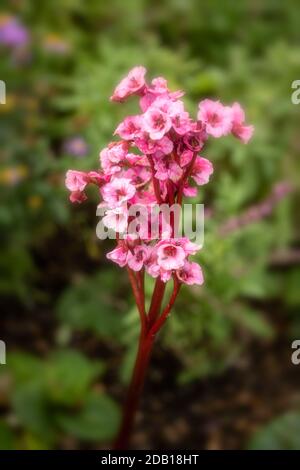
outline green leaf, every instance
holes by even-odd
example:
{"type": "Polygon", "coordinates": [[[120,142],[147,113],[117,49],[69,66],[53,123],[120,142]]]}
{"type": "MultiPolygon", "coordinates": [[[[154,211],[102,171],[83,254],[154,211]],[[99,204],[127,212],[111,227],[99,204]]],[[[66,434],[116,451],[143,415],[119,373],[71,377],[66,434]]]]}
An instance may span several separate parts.
{"type": "Polygon", "coordinates": [[[284,292],[284,297],[288,306],[292,307],[296,307],[300,305],[300,292],[299,288],[300,282],[300,269],[295,269],[285,274],[284,292]]]}
{"type": "Polygon", "coordinates": [[[53,446],[53,442],[47,442],[41,438],[41,436],[36,434],[32,434],[31,432],[26,431],[19,442],[18,443],[18,448],[26,450],[50,450],[53,446]]]}
{"type": "Polygon", "coordinates": [[[300,412],[290,412],[279,417],[272,421],[254,435],[250,441],[248,448],[250,449],[267,450],[300,450],[300,412]]]}
{"type": "Polygon", "coordinates": [[[57,422],[63,431],[76,437],[83,440],[92,440],[107,441],[113,438],[117,431],[119,420],[119,409],[115,402],[108,396],[104,394],[99,395],[91,394],[88,398],[83,408],[76,415],[58,414],[56,416],[57,422]]]}
{"type": "Polygon", "coordinates": [[[18,387],[13,396],[12,404],[16,414],[21,424],[34,434],[35,434],[48,442],[53,442],[55,438],[55,432],[53,426],[53,420],[51,412],[48,408],[43,389],[40,383],[34,382],[29,382],[18,387]]]}
{"type": "Polygon", "coordinates": [[[0,450],[14,450],[16,446],[15,442],[15,438],[13,433],[9,427],[4,421],[0,421],[0,450]]]}
{"type": "Polygon", "coordinates": [[[83,330],[91,330],[99,334],[100,336],[115,339],[121,336],[122,328],[122,318],[118,311],[120,307],[116,300],[114,293],[118,284],[115,283],[115,273],[113,274],[109,271],[105,271],[95,276],[86,278],[76,285],[66,290],[60,299],[57,308],[59,319],[64,323],[76,329],[83,330]]]}
{"type": "Polygon", "coordinates": [[[41,359],[23,351],[24,352],[15,352],[8,355],[7,364],[8,369],[10,370],[15,380],[19,383],[23,383],[33,379],[36,380],[40,378],[43,370],[43,362],[41,359]]]}
{"type": "Polygon", "coordinates": [[[64,405],[72,405],[82,401],[85,397],[93,381],[103,372],[104,368],[103,364],[99,361],[95,362],[88,359],[80,353],[74,350],[60,350],[52,355],[45,369],[45,384],[47,397],[53,402],[64,405]]]}

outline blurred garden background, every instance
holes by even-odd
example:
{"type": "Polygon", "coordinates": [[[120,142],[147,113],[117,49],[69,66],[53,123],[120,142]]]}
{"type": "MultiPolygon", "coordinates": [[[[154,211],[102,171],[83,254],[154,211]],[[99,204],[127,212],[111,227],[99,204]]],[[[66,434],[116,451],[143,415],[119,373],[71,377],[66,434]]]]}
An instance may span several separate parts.
{"type": "Polygon", "coordinates": [[[120,79],[135,65],[146,65],[150,77],[161,75],[167,78],[171,89],[186,89],[185,101],[191,112],[203,97],[216,98],[227,104],[238,100],[246,110],[247,120],[257,128],[253,140],[245,147],[232,138],[211,142],[208,153],[216,168],[211,184],[200,192],[199,200],[206,208],[205,245],[198,257],[207,280],[202,288],[183,287],[175,308],[156,345],[133,439],[132,448],[163,449],[207,449],[300,448],[300,368],[291,363],[291,341],[300,338],[300,279],[299,198],[300,106],[291,104],[292,82],[300,77],[300,12],[298,0],[225,0],[42,0],[2,0],[0,11],[0,79],[6,82],[6,104],[0,104],[0,230],[1,244],[0,267],[0,339],[6,342],[8,364],[0,366],[0,449],[106,449],[115,432],[135,352],[139,323],[126,274],[105,259],[111,244],[96,239],[95,192],[88,202],[72,208],[63,182],[66,169],[97,169],[99,150],[105,146],[119,121],[130,112],[132,104],[116,105],[107,100],[120,79]]]}

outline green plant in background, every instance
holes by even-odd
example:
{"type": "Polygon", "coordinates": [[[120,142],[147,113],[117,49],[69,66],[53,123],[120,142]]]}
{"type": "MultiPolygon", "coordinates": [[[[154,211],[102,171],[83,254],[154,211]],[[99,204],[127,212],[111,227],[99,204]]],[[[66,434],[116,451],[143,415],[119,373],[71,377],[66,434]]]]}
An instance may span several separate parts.
{"type": "Polygon", "coordinates": [[[249,449],[254,450],[279,450],[283,449],[288,450],[298,450],[300,446],[299,435],[299,426],[300,418],[298,410],[293,412],[290,412],[278,417],[255,434],[251,439],[249,445],[249,449]]]}
{"type": "MultiPolygon", "coordinates": [[[[235,99],[244,104],[251,121],[256,123],[256,135],[250,150],[231,141],[214,142],[210,149],[217,169],[215,183],[206,194],[206,207],[214,213],[211,219],[206,218],[205,239],[206,252],[200,257],[206,273],[206,293],[185,288],[172,322],[167,325],[161,339],[164,348],[176,355],[182,365],[177,381],[188,383],[205,376],[218,374],[236,363],[254,338],[272,342],[280,333],[269,305],[275,302],[278,314],[289,323],[289,333],[293,339],[299,334],[298,308],[299,302],[297,251],[299,244],[299,210],[294,190],[276,205],[268,216],[224,235],[218,232],[232,217],[240,217],[250,208],[267,199],[278,181],[286,181],[294,189],[299,185],[299,140],[297,134],[300,106],[290,105],[291,84],[299,75],[299,50],[298,46],[300,14],[297,2],[290,0],[283,2],[187,1],[114,0],[110,2],[89,1],[45,0],[41,9],[31,0],[16,2],[4,0],[1,4],[0,16],[9,14],[17,17],[30,33],[29,54],[0,45],[0,78],[7,82],[7,104],[0,106],[0,172],[1,198],[0,205],[1,251],[0,262],[1,322],[0,337],[6,317],[15,312],[21,324],[26,311],[38,320],[45,310],[51,318],[58,312],[54,330],[58,342],[68,348],[78,331],[87,330],[99,341],[127,350],[127,357],[120,367],[120,375],[125,382],[130,373],[138,327],[132,300],[123,282],[115,287],[114,273],[104,264],[102,250],[93,233],[94,222],[83,209],[74,211],[66,204],[62,181],[63,172],[72,165],[84,170],[92,166],[99,149],[107,141],[114,123],[133,111],[130,104],[123,111],[108,104],[105,98],[121,75],[139,61],[155,72],[168,76],[171,88],[186,89],[189,109],[205,95],[222,96],[228,103],[235,99]],[[76,136],[82,137],[88,146],[87,155],[82,157],[67,152],[65,141],[76,136]],[[88,301],[83,292],[93,282],[105,285],[107,296],[104,300],[96,289],[88,301]],[[59,253],[60,265],[53,262],[53,252],[59,253]],[[71,260],[79,259],[75,269],[71,260]],[[122,320],[116,325],[112,317],[122,320]],[[99,310],[99,301],[106,307],[99,310]],[[61,264],[67,266],[62,274],[61,264]]],[[[8,397],[5,403],[0,433],[1,446],[7,449],[16,433],[9,419],[11,405],[8,397]]],[[[30,439],[21,446],[39,447],[35,440],[30,439]]],[[[19,344],[19,352],[26,351],[29,346],[19,344]]],[[[54,341],[48,346],[55,351],[58,343],[54,341]]]]}
{"type": "Polygon", "coordinates": [[[1,370],[0,383],[7,385],[2,399],[8,400],[12,395],[12,411],[14,415],[14,422],[13,427],[17,433],[13,435],[3,420],[1,423],[1,448],[7,448],[7,442],[13,448],[52,448],[65,435],[73,436],[84,441],[108,441],[114,436],[119,419],[118,407],[99,385],[99,380],[103,375],[105,368],[104,363],[88,360],[83,354],[71,349],[62,349],[53,352],[48,359],[44,361],[24,352],[12,353],[8,358],[10,366],[9,373],[1,370]],[[97,379],[97,387],[92,386],[97,379]]]}

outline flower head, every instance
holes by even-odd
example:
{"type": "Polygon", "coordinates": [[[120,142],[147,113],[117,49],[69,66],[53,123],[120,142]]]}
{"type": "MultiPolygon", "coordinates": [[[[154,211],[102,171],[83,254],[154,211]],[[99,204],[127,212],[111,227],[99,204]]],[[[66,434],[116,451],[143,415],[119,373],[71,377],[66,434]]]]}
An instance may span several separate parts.
{"type": "Polygon", "coordinates": [[[29,32],[17,17],[9,15],[0,15],[0,44],[2,44],[9,47],[14,48],[22,47],[27,45],[29,41],[29,32]]]}
{"type": "Polygon", "coordinates": [[[172,124],[171,119],[168,114],[164,112],[160,109],[155,106],[151,106],[144,114],[143,123],[143,127],[146,132],[148,132],[149,136],[152,140],[158,140],[162,139],[165,134],[170,130],[172,124]]]}
{"type": "Polygon", "coordinates": [[[195,160],[191,176],[198,185],[203,185],[208,183],[210,177],[213,172],[213,167],[212,163],[208,160],[200,156],[198,156],[195,160]]]}
{"type": "Polygon", "coordinates": [[[86,173],[79,171],[72,170],[68,170],[66,177],[65,183],[67,188],[71,191],[76,191],[83,192],[88,182],[87,178],[86,173]]]}
{"type": "Polygon", "coordinates": [[[162,241],[159,245],[157,249],[157,264],[162,268],[166,270],[170,270],[177,269],[183,266],[186,255],[184,249],[175,243],[167,241],[162,241]]]}
{"type": "Polygon", "coordinates": [[[251,125],[245,125],[245,114],[239,103],[234,103],[231,108],[232,118],[232,134],[238,138],[244,143],[248,143],[252,136],[254,131],[254,127],[251,125]]]}
{"type": "Polygon", "coordinates": [[[123,80],[119,83],[111,97],[111,101],[123,101],[128,97],[141,91],[145,84],[145,78],[146,70],[143,66],[138,66],[133,68],[123,80]]]}
{"type": "Polygon", "coordinates": [[[127,140],[132,140],[138,135],[141,130],[142,126],[141,117],[137,115],[138,116],[130,116],[126,117],[122,123],[120,123],[115,132],[115,134],[119,135],[122,139],[127,140]]]}
{"type": "MultiPolygon", "coordinates": [[[[181,207],[183,197],[193,197],[197,195],[197,186],[208,183],[213,172],[213,165],[209,160],[199,155],[206,143],[208,136],[217,138],[231,133],[246,143],[252,135],[253,127],[245,125],[244,112],[237,102],[230,107],[209,99],[200,101],[197,120],[193,120],[181,99],[183,94],[180,90],[173,92],[169,90],[167,82],[163,77],[154,78],[149,85],[145,79],[146,70],[141,65],[133,68],[119,84],[112,95],[111,100],[121,102],[132,95],[138,95],[141,113],[125,117],[117,127],[114,134],[121,138],[108,144],[100,153],[101,170],[87,173],[69,170],[66,176],[66,186],[71,191],[70,199],[73,203],[86,200],[85,187],[91,183],[96,185],[102,198],[99,207],[105,207],[103,219],[104,226],[115,231],[117,235],[117,247],[106,256],[112,261],[137,273],[143,270],[153,277],[166,282],[172,278],[187,285],[202,284],[203,276],[199,265],[189,259],[196,254],[200,247],[187,238],[177,234],[175,213],[169,218],[154,209],[163,205],[170,208],[174,203],[181,207]]],[[[78,154],[83,152],[82,141],[72,141],[68,149],[78,154]]]]}
{"type": "Polygon", "coordinates": [[[116,178],[102,187],[102,193],[104,201],[111,207],[114,208],[121,205],[133,197],[136,191],[135,187],[131,183],[129,179],[125,178],[116,178]]]}
{"type": "Polygon", "coordinates": [[[193,262],[185,261],[184,265],[179,269],[175,272],[179,280],[184,283],[188,285],[192,285],[196,284],[200,285],[203,284],[204,280],[202,270],[200,266],[197,263],[193,262]]]}
{"type": "Polygon", "coordinates": [[[107,254],[107,258],[119,265],[121,267],[122,267],[126,266],[128,257],[128,249],[125,245],[121,245],[116,248],[107,254]]]}
{"type": "Polygon", "coordinates": [[[151,248],[145,245],[139,245],[135,247],[134,247],[133,251],[129,253],[128,258],[128,265],[132,270],[136,271],[140,271],[144,266],[148,260],[150,256],[151,250],[151,248]]]}
{"type": "Polygon", "coordinates": [[[229,134],[231,130],[232,126],[232,117],[231,110],[228,106],[224,106],[218,101],[213,101],[209,99],[205,99],[199,103],[198,120],[205,125],[206,132],[216,138],[229,134]]]}

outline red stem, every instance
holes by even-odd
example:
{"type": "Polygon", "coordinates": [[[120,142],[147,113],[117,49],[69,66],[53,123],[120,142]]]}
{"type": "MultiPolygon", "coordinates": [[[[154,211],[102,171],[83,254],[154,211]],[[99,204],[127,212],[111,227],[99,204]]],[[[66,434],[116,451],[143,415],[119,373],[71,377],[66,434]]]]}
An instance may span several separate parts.
{"type": "Polygon", "coordinates": [[[146,327],[147,320],[146,311],[145,313],[144,292],[144,288],[143,291],[142,291],[139,285],[134,271],[127,267],[127,270],[135,299],[138,309],[140,317],[141,325],[141,330],[144,331],[146,327]]]}
{"type": "Polygon", "coordinates": [[[121,425],[117,438],[114,445],[114,450],[124,450],[128,448],[130,437],[134,422],[134,420],[145,379],[145,377],[150,357],[155,336],[148,332],[144,332],[141,328],[138,350],[135,364],[132,379],[128,391],[126,400],[124,405],[123,414],[121,425]]]}
{"type": "Polygon", "coordinates": [[[149,325],[152,325],[155,321],[160,313],[161,306],[165,291],[166,285],[160,278],[157,278],[152,296],[152,298],[150,307],[148,315],[148,321],[149,325]]]}
{"type": "MultiPolygon", "coordinates": [[[[114,450],[124,450],[128,448],[130,437],[134,422],[136,412],[143,387],[148,366],[156,333],[160,330],[169,315],[178,294],[181,285],[176,276],[174,276],[174,285],[171,297],[161,316],[157,319],[155,323],[151,325],[150,322],[146,322],[145,326],[141,325],[141,328],[137,355],[133,373],[123,410],[122,420],[119,432],[114,445],[114,450]]],[[[159,310],[161,303],[155,301],[156,305],[159,305],[159,310]]],[[[155,288],[152,296],[156,298],[155,293],[155,288]]],[[[160,314],[156,312],[155,319],[160,314]]]]}
{"type": "Polygon", "coordinates": [[[174,283],[173,290],[172,294],[168,303],[161,315],[157,320],[152,326],[150,330],[150,334],[155,335],[161,328],[167,319],[174,304],[180,289],[181,285],[181,284],[178,280],[178,279],[175,274],[173,278],[174,283]]]}

